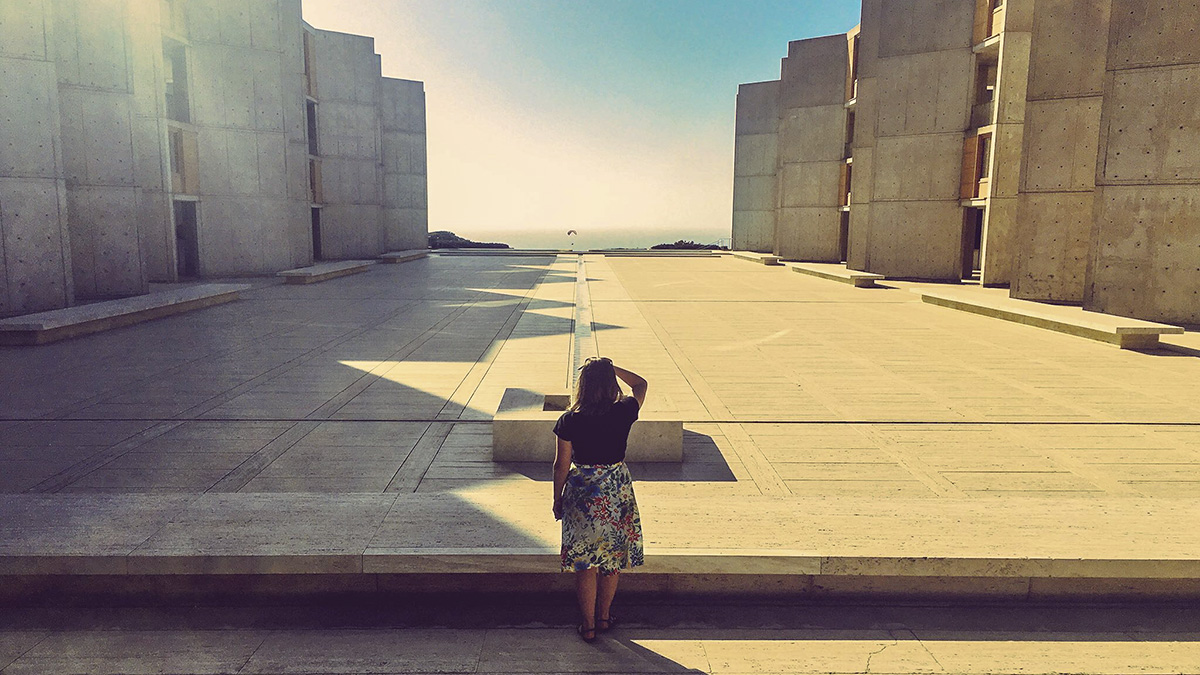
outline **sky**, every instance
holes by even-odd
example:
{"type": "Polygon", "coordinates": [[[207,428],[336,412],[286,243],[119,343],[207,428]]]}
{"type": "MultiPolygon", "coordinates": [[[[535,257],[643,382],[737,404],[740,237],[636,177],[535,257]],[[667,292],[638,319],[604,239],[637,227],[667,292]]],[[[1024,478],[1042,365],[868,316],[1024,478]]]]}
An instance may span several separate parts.
{"type": "Polygon", "coordinates": [[[645,246],[683,238],[708,243],[731,236],[734,116],[738,83],[777,79],[788,41],[848,31],[858,22],[860,0],[303,0],[305,19],[317,28],[373,36],[385,76],[423,81],[426,92],[430,231],[449,230],[476,240],[505,242],[517,247],[567,246],[566,230],[578,230],[578,247],[645,246]]]}

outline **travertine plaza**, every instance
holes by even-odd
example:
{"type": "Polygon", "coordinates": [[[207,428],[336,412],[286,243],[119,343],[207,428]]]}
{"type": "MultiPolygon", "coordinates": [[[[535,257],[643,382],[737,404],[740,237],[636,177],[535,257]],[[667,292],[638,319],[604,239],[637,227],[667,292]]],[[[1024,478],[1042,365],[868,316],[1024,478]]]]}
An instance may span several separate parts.
{"type": "Polygon", "coordinates": [[[738,100],[734,252],[425,251],[423,87],[384,78],[369,39],[308,28],[295,2],[32,2],[0,3],[1,119],[41,120],[43,135],[0,133],[0,221],[7,288],[0,345],[0,673],[511,673],[515,672],[766,673],[1171,673],[1200,671],[1200,530],[1200,339],[1193,328],[1195,276],[1178,263],[1197,235],[1188,195],[1197,97],[1181,95],[1195,66],[1176,40],[1199,20],[1192,7],[1140,2],[866,0],[858,31],[790,44],[780,82],[742,86],[738,100]],[[632,464],[646,540],[646,565],[624,576],[616,605],[623,624],[591,646],[575,638],[571,576],[559,572],[559,525],[551,515],[553,437],[507,421],[506,399],[531,419],[548,413],[584,357],[604,353],[651,383],[643,419],[680,432],[682,454],[632,464]],[[126,156],[86,149],[122,134],[72,134],[93,113],[131,133],[126,156]],[[102,60],[114,33],[126,35],[121,59],[102,60]],[[168,111],[186,88],[189,122],[168,111]],[[522,461],[497,458],[500,436],[522,461]],[[1138,225],[1120,215],[1136,194],[1138,225]]]}

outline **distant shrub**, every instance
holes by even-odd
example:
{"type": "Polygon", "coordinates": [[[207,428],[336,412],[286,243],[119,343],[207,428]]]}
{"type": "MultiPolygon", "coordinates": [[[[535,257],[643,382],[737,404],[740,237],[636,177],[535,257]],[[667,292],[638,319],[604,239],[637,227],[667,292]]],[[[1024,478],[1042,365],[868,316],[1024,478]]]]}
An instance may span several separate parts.
{"type": "Polygon", "coordinates": [[[727,247],[715,244],[700,244],[696,242],[688,240],[679,240],[673,243],[665,243],[652,246],[652,250],[728,250],[727,247]]]}
{"type": "Polygon", "coordinates": [[[429,232],[428,239],[428,245],[430,249],[456,248],[497,249],[507,249],[511,247],[507,244],[497,243],[475,242],[457,235],[452,232],[446,231],[429,232]]]}

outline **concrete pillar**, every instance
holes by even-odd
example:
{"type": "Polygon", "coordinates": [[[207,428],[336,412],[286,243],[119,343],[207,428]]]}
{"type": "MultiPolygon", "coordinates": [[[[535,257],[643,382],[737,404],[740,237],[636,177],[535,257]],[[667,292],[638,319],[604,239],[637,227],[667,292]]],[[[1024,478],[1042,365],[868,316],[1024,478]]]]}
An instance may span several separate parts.
{"type": "Polygon", "coordinates": [[[1036,0],[1032,25],[1022,158],[1011,280],[1011,296],[1022,299],[1076,303],[1082,302],[1091,243],[1095,181],[1111,4],[1110,0],[1036,0]]]}
{"type": "Polygon", "coordinates": [[[961,272],[963,216],[959,195],[963,153],[963,136],[968,124],[972,99],[973,67],[972,41],[976,2],[972,0],[864,0],[860,48],[860,72],[853,154],[855,166],[851,216],[850,267],[897,277],[929,279],[959,279],[961,272]]]}
{"type": "Polygon", "coordinates": [[[53,9],[50,0],[30,0],[26,2],[1,2],[0,9],[0,119],[3,123],[0,147],[0,317],[65,307],[74,300],[67,212],[67,198],[61,142],[53,9]]]}
{"type": "Polygon", "coordinates": [[[401,79],[383,78],[381,90],[381,117],[383,173],[383,222],[388,250],[425,249],[428,244],[427,174],[425,97],[423,83],[401,79]]]}
{"type": "Polygon", "coordinates": [[[1084,303],[1086,309],[1167,322],[1200,323],[1200,55],[1195,42],[1200,20],[1195,3],[1140,0],[1113,0],[1102,108],[1093,239],[1084,303]]]}
{"type": "Polygon", "coordinates": [[[780,115],[777,150],[779,208],[775,227],[774,252],[785,259],[825,262],[840,262],[841,175],[845,164],[846,107],[845,101],[848,60],[846,35],[835,35],[789,43],[788,56],[783,60],[779,92],[780,115]]]}
{"type": "Polygon", "coordinates": [[[777,175],[779,104],[779,91],[780,81],[775,81],[739,85],[736,110],[732,242],[732,249],[771,253],[775,247],[774,240],[777,199],[777,175]]]}

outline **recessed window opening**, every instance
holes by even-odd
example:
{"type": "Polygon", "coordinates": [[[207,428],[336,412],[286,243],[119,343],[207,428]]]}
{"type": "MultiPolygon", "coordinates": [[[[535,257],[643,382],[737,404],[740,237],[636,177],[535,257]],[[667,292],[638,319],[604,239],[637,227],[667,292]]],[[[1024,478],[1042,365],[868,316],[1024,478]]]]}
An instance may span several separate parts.
{"type": "Polygon", "coordinates": [[[308,150],[308,154],[315,156],[319,155],[317,113],[317,104],[313,101],[306,101],[306,119],[308,150]]]}
{"type": "Polygon", "coordinates": [[[190,123],[186,53],[185,46],[170,40],[164,40],[164,61],[166,112],[168,118],[176,121],[190,123]]]}

